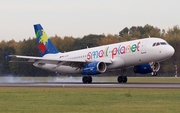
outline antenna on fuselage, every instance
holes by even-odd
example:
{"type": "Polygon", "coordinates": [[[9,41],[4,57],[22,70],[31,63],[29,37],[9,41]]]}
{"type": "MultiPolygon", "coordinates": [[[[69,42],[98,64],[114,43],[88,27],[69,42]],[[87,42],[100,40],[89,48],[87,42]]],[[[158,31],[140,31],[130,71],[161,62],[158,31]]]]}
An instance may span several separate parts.
{"type": "Polygon", "coordinates": [[[148,34],[149,38],[151,38],[150,35],[149,36],[148,34]]]}

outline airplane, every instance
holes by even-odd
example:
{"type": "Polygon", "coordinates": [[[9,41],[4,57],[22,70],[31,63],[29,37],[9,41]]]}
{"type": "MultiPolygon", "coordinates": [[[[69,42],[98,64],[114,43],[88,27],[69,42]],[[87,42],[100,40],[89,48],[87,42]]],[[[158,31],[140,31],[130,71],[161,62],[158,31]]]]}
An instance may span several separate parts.
{"type": "Polygon", "coordinates": [[[175,52],[174,48],[170,45],[164,40],[160,38],[152,37],[141,39],[124,42],[117,43],[106,45],[98,46],[100,47],[87,48],[79,50],[67,52],[62,53],[57,50],[46,33],[43,28],[40,24],[35,24],[34,27],[36,37],[40,54],[40,57],[32,56],[10,55],[8,57],[13,57],[17,59],[26,59],[26,62],[31,62],[36,67],[62,74],[80,74],[85,75],[81,78],[83,83],[92,83],[92,76],[95,75],[102,74],[109,71],[114,70],[122,70],[122,75],[118,76],[117,81],[120,83],[126,83],[128,79],[124,74],[124,70],[130,67],[133,67],[134,72],[143,74],[150,73],[154,76],[156,76],[158,71],[160,68],[160,62],[169,59],[175,52]]]}

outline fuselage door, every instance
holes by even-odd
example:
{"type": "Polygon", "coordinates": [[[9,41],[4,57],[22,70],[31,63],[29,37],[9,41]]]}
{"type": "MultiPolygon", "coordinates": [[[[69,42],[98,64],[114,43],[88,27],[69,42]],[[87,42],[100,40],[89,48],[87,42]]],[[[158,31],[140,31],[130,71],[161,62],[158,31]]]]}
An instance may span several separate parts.
{"type": "Polygon", "coordinates": [[[147,39],[142,41],[141,50],[141,54],[145,54],[146,52],[146,45],[148,40],[147,39]]]}

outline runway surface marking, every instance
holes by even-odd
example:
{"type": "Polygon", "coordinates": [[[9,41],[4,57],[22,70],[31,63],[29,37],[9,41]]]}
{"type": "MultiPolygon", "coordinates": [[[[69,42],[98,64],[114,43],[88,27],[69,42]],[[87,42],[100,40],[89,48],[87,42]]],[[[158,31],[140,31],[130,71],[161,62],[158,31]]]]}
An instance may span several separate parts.
{"type": "Polygon", "coordinates": [[[109,82],[107,83],[103,82],[102,84],[102,82],[98,82],[90,84],[84,84],[80,82],[33,82],[29,83],[29,82],[27,83],[0,83],[0,87],[72,87],[76,88],[80,87],[99,88],[180,88],[180,83],[131,83],[121,84],[113,82],[109,82]]]}

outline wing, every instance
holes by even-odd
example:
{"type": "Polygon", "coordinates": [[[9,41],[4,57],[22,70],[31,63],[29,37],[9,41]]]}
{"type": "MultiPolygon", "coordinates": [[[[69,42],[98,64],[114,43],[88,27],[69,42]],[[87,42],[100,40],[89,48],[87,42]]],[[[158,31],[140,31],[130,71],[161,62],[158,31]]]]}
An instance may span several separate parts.
{"type": "Polygon", "coordinates": [[[9,62],[20,62],[29,63],[33,63],[37,62],[35,63],[50,64],[54,64],[58,66],[63,65],[75,67],[80,67],[85,64],[87,63],[100,61],[101,62],[107,63],[108,64],[112,63],[111,59],[107,59],[95,60],[91,60],[79,59],[75,59],[59,58],[51,58],[41,57],[27,56],[13,55],[9,55],[9,57],[20,59],[25,59],[25,61],[18,61],[12,60],[9,62]]]}

